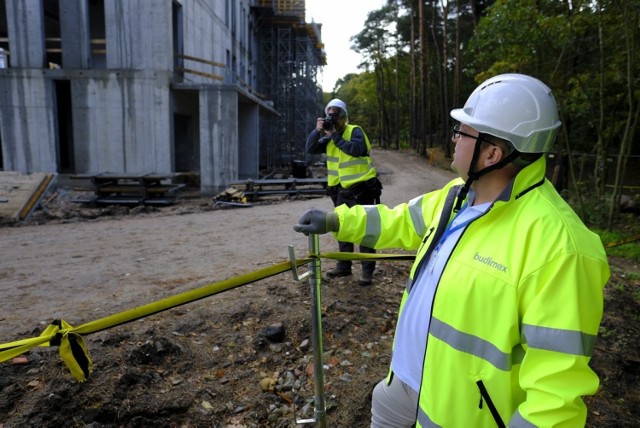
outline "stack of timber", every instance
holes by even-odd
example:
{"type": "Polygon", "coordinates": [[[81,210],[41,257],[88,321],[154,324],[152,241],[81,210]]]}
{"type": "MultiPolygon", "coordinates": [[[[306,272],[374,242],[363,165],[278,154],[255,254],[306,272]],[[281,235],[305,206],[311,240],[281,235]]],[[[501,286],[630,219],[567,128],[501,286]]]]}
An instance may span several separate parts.
{"type": "Polygon", "coordinates": [[[186,184],[176,184],[172,182],[175,174],[126,174],[101,173],[97,174],[73,175],[69,178],[79,180],[89,180],[94,195],[87,198],[78,198],[73,202],[108,205],[113,204],[138,205],[168,205],[174,203],[178,192],[186,184]]]}
{"type": "Polygon", "coordinates": [[[225,190],[217,195],[213,198],[214,202],[214,206],[228,206],[249,207],[252,205],[247,202],[247,199],[243,192],[235,188],[231,187],[225,190]]]}
{"type": "Polygon", "coordinates": [[[272,179],[256,179],[258,180],[249,179],[242,181],[237,181],[230,183],[233,187],[243,191],[244,195],[255,202],[260,196],[277,195],[325,195],[327,186],[327,177],[321,178],[294,178],[272,179]]]}

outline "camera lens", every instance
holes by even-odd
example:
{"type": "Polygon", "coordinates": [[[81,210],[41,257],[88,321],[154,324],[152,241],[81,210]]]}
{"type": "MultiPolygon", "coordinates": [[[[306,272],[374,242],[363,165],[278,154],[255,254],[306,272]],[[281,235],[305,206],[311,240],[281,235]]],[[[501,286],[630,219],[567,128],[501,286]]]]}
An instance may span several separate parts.
{"type": "Polygon", "coordinates": [[[334,118],[331,116],[326,116],[323,123],[323,129],[328,130],[332,129],[334,126],[334,118]]]}

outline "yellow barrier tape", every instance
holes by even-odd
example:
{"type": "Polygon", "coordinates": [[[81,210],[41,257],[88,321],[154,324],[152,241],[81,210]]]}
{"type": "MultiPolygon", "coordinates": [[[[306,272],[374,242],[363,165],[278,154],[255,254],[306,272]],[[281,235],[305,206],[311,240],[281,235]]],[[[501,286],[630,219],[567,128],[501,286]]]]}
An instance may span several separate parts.
{"type": "MultiPolygon", "coordinates": [[[[268,267],[219,282],[211,284],[170,297],[83,324],[75,328],[63,320],[57,320],[53,322],[42,332],[40,336],[7,343],[0,345],[0,363],[22,354],[37,346],[59,346],[59,353],[62,360],[66,364],[74,378],[81,382],[85,381],[92,372],[92,363],[81,335],[93,333],[117,326],[136,320],[244,285],[291,270],[291,261],[284,261],[268,267]]],[[[413,260],[415,255],[397,254],[332,253],[326,253],[318,257],[339,260],[413,260]]],[[[312,258],[305,258],[294,261],[298,267],[310,262],[312,258]]]]}
{"type": "Polygon", "coordinates": [[[633,242],[640,240],[640,234],[629,238],[611,242],[603,246],[606,248],[609,248],[633,242]]]}
{"type": "Polygon", "coordinates": [[[324,258],[338,260],[351,260],[356,261],[360,260],[383,261],[391,261],[395,260],[404,261],[402,260],[413,261],[415,258],[415,254],[388,254],[366,253],[356,253],[337,252],[333,253],[325,253],[320,255],[320,258],[324,258]]]}

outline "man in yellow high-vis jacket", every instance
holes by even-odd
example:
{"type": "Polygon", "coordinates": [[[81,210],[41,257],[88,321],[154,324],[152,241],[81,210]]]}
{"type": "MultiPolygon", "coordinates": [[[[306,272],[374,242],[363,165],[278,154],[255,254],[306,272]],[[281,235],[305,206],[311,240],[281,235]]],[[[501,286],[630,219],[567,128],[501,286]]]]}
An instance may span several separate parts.
{"type": "MultiPolygon", "coordinates": [[[[380,198],[382,186],[377,177],[377,173],[370,156],[371,144],[364,130],[358,125],[349,124],[346,104],[341,100],[336,98],[331,100],[325,108],[325,118],[317,118],[316,126],[307,139],[306,150],[307,154],[326,154],[328,181],[328,187],[327,192],[336,207],[343,204],[349,207],[357,205],[370,205],[380,203],[380,198]]],[[[367,285],[371,284],[375,266],[375,261],[362,261],[362,274],[359,280],[360,285],[367,285]]],[[[348,276],[352,274],[352,262],[347,260],[337,262],[336,268],[326,273],[332,277],[348,276]]],[[[339,241],[339,251],[344,252],[354,252],[354,244],[350,242],[339,241]]],[[[375,249],[361,243],[359,252],[366,253],[375,253],[375,249]]]]}
{"type": "Polygon", "coordinates": [[[587,412],[582,397],[596,393],[600,381],[589,365],[603,310],[603,289],[610,272],[600,237],[589,231],[545,177],[546,163],[544,154],[552,147],[559,125],[556,102],[549,88],[536,78],[519,74],[503,74],[487,80],[473,92],[463,107],[450,113],[458,123],[451,138],[455,145],[452,168],[461,176],[441,189],[418,197],[396,207],[376,206],[337,207],[330,213],[312,209],[305,212],[294,229],[305,234],[334,232],[337,239],[368,244],[375,248],[404,248],[418,251],[401,303],[389,373],[373,390],[371,427],[577,427],[585,425],[587,412]]]}

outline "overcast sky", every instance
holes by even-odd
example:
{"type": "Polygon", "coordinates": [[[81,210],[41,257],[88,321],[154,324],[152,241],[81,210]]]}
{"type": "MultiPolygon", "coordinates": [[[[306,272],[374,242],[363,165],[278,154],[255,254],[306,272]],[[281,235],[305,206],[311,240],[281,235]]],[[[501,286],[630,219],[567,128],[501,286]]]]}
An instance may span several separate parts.
{"type": "Polygon", "coordinates": [[[379,9],[385,4],[386,0],[306,0],[306,22],[322,23],[322,40],[325,45],[328,65],[324,66],[318,77],[319,82],[325,92],[330,92],[333,88],[336,81],[349,73],[358,73],[358,65],[362,60],[359,54],[350,49],[351,45],[350,38],[360,32],[363,28],[368,12],[379,9]]]}

